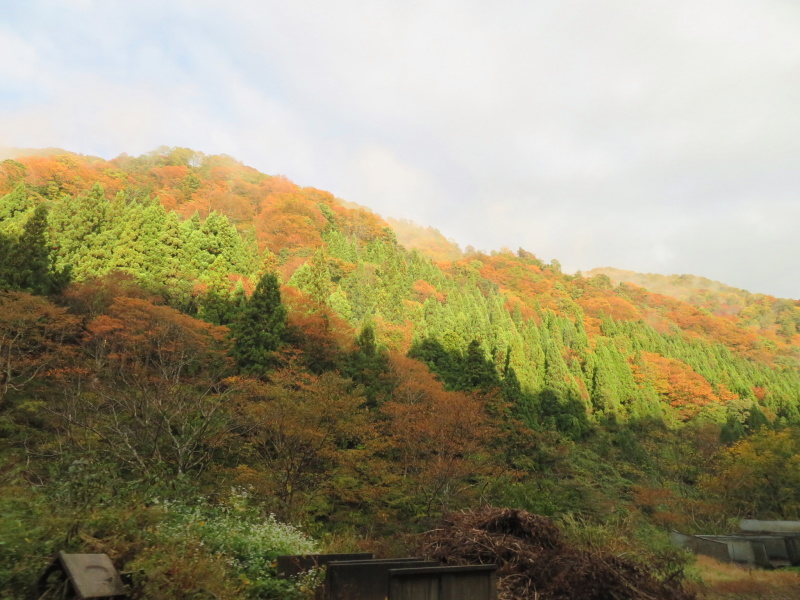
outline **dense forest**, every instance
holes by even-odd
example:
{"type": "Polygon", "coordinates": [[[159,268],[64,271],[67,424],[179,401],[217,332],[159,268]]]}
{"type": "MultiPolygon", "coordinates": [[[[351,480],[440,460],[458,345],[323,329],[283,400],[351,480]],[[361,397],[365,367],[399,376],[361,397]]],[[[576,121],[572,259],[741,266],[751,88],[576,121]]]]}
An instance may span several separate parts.
{"type": "Polygon", "coordinates": [[[107,552],[133,578],[135,598],[289,598],[303,595],[304,583],[273,580],[271,563],[278,554],[325,549],[372,549],[383,555],[408,551],[414,537],[451,510],[487,505],[521,508],[555,518],[576,543],[637,555],[665,578],[690,560],[668,544],[667,531],[726,532],[738,517],[800,519],[800,302],[753,294],[690,276],[666,278],[606,270],[570,276],[526,250],[464,251],[435,230],[381,217],[322,191],[258,172],[226,156],[209,156],[184,148],[162,148],[142,156],[106,160],[61,151],[23,152],[0,167],[0,598],[34,598],[31,584],[55,551],[107,552]]]}

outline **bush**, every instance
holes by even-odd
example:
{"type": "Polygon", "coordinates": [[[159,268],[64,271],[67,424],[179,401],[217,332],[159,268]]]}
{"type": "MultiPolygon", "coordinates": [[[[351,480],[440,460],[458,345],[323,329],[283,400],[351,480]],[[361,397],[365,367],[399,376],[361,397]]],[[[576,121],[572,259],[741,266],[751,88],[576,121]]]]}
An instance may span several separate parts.
{"type": "Polygon", "coordinates": [[[686,549],[675,547],[670,541],[668,532],[643,520],[633,512],[628,517],[607,519],[603,523],[571,514],[562,516],[559,523],[566,539],[577,546],[591,551],[607,553],[618,556],[625,556],[643,565],[647,565],[649,572],[659,580],[675,579],[680,580],[686,567],[694,561],[694,555],[686,549]]]}
{"type": "Polygon", "coordinates": [[[35,597],[33,583],[47,565],[49,559],[58,549],[59,539],[58,532],[63,530],[64,523],[60,521],[57,515],[51,515],[41,500],[33,491],[20,487],[7,486],[0,489],[0,600],[35,597]]]}
{"type": "Polygon", "coordinates": [[[166,518],[153,532],[153,543],[134,563],[134,567],[147,573],[146,580],[141,583],[141,589],[147,598],[186,598],[185,587],[194,587],[197,593],[210,592],[221,598],[237,594],[256,599],[282,599],[301,598],[311,583],[305,580],[291,581],[277,579],[274,564],[279,555],[312,553],[318,550],[317,544],[293,525],[278,522],[273,515],[264,516],[250,505],[247,493],[234,489],[225,504],[214,506],[203,500],[192,506],[176,503],[165,503],[166,518]],[[165,586],[172,588],[170,584],[179,574],[181,579],[179,595],[165,595],[165,586]]]}
{"type": "Polygon", "coordinates": [[[266,516],[250,504],[247,494],[235,489],[222,503],[213,504],[203,497],[188,500],[155,501],[134,493],[111,502],[108,496],[93,506],[88,502],[71,502],[61,486],[37,489],[7,486],[0,489],[0,600],[33,600],[37,597],[35,582],[59,550],[71,553],[107,553],[121,573],[129,574],[132,581],[131,598],[152,600],[215,599],[301,600],[316,586],[318,573],[296,580],[277,580],[274,562],[278,555],[317,552],[317,544],[294,526],[278,522],[271,514],[266,516]]]}

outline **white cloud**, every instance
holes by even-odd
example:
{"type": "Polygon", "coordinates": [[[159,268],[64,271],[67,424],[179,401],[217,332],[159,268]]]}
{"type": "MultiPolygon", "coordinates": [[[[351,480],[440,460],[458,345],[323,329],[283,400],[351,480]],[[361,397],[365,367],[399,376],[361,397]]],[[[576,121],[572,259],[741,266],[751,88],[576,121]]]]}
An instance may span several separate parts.
{"type": "Polygon", "coordinates": [[[607,265],[650,271],[693,271],[755,290],[800,297],[796,245],[786,233],[800,227],[796,206],[800,188],[796,165],[800,159],[800,5],[777,0],[619,1],[612,7],[585,0],[530,2],[426,1],[325,2],[305,0],[103,3],[26,2],[0,30],[0,41],[11,58],[0,64],[0,143],[29,146],[59,146],[107,155],[142,152],[164,144],[228,153],[267,172],[280,173],[394,216],[411,217],[477,247],[521,246],[573,269],[607,265]]]}
{"type": "Polygon", "coordinates": [[[410,219],[420,223],[428,223],[434,215],[437,201],[441,196],[441,191],[437,189],[437,184],[427,176],[425,172],[415,168],[401,161],[387,147],[367,146],[361,149],[355,157],[347,174],[347,179],[352,182],[348,190],[347,198],[371,207],[384,215],[395,218],[410,219]]]}

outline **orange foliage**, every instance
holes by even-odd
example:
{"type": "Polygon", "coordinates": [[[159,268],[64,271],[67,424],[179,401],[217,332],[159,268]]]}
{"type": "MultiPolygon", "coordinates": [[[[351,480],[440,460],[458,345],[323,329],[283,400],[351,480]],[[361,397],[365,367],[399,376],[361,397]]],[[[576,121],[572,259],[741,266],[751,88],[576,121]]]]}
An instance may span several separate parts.
{"type": "Polygon", "coordinates": [[[296,333],[297,338],[294,343],[306,356],[311,367],[332,366],[341,352],[351,347],[355,336],[352,326],[328,307],[320,305],[301,291],[293,287],[281,287],[281,296],[288,310],[288,324],[296,333]]]}
{"type": "Polygon", "coordinates": [[[366,209],[361,208],[349,209],[338,204],[332,207],[334,212],[343,224],[342,231],[347,236],[352,236],[359,240],[367,242],[379,238],[383,233],[384,228],[388,226],[386,222],[379,216],[366,209]]]}
{"type": "Polygon", "coordinates": [[[321,234],[327,226],[328,222],[315,204],[298,195],[285,193],[266,197],[262,203],[261,210],[255,219],[256,234],[261,248],[267,247],[274,252],[279,252],[282,248],[295,249],[301,247],[319,247],[322,243],[321,234]]]}
{"type": "Polygon", "coordinates": [[[264,196],[272,195],[277,196],[284,194],[296,194],[299,190],[298,186],[287,178],[279,175],[268,177],[260,184],[261,189],[263,190],[264,196]]]}
{"type": "Polygon", "coordinates": [[[392,457],[391,466],[399,471],[395,474],[420,504],[425,516],[430,516],[433,512],[449,508],[454,502],[468,494],[475,485],[477,476],[488,473],[491,469],[482,451],[496,433],[487,416],[481,401],[464,393],[447,392],[424,364],[404,356],[392,355],[390,361],[390,375],[395,385],[391,400],[384,403],[380,409],[387,420],[383,422],[383,435],[376,439],[378,449],[392,457]]]}
{"type": "Polygon", "coordinates": [[[423,302],[428,298],[432,297],[442,303],[445,301],[445,295],[439,292],[435,286],[424,280],[420,279],[415,281],[412,287],[418,301],[423,302]]]}
{"type": "Polygon", "coordinates": [[[69,170],[65,164],[57,161],[50,157],[33,156],[21,158],[19,161],[27,167],[26,182],[30,185],[36,187],[45,187],[51,182],[64,186],[68,184],[69,180],[69,170]]]}
{"type": "Polygon", "coordinates": [[[768,362],[772,361],[770,355],[760,348],[759,336],[754,332],[739,325],[737,321],[727,316],[714,316],[688,303],[663,295],[652,293],[633,284],[624,284],[624,294],[635,305],[645,321],[660,333],[669,333],[672,324],[676,325],[685,332],[723,344],[735,351],[745,354],[752,358],[768,362]]]}
{"type": "Polygon", "coordinates": [[[85,347],[98,367],[107,375],[112,375],[130,384],[145,379],[157,378],[168,384],[174,385],[191,376],[200,368],[210,369],[213,363],[222,367],[227,360],[225,350],[228,329],[195,319],[170,307],[155,305],[144,299],[119,297],[113,300],[106,313],[97,317],[87,325],[87,337],[85,347]]]}
{"type": "Polygon", "coordinates": [[[649,352],[641,352],[642,364],[633,363],[632,367],[636,378],[640,382],[647,380],[651,382],[660,396],[668,402],[677,412],[679,418],[684,421],[691,419],[704,407],[712,403],[719,403],[720,399],[708,381],[684,363],[649,352]]]}
{"type": "Polygon", "coordinates": [[[170,211],[177,210],[179,202],[177,198],[173,195],[169,193],[163,191],[158,193],[158,199],[160,203],[166,211],[170,211]]]}
{"type": "Polygon", "coordinates": [[[102,277],[88,279],[78,282],[72,282],[62,294],[62,298],[73,313],[81,315],[87,322],[107,312],[116,298],[135,298],[148,301],[154,304],[159,302],[154,294],[143,289],[132,275],[119,271],[114,271],[102,277]]]}
{"type": "Polygon", "coordinates": [[[34,189],[62,194],[76,195],[91,187],[95,183],[100,183],[106,190],[107,195],[112,196],[123,187],[123,181],[110,175],[114,165],[105,161],[68,153],[49,156],[33,156],[21,157],[16,160],[26,167],[23,181],[34,189]]]}
{"type": "Polygon", "coordinates": [[[192,195],[192,200],[181,207],[180,212],[184,217],[188,217],[197,212],[203,218],[207,217],[210,212],[217,212],[225,215],[234,223],[250,221],[254,213],[253,208],[247,200],[230,192],[226,184],[205,184],[192,195]]]}
{"type": "Polygon", "coordinates": [[[755,333],[741,329],[726,319],[715,317],[705,314],[696,308],[690,305],[672,300],[667,304],[669,310],[666,316],[683,329],[702,334],[735,350],[742,352],[754,351],[758,344],[758,337],[755,333]]]}
{"type": "Polygon", "coordinates": [[[163,187],[178,187],[183,180],[189,173],[189,168],[185,165],[168,165],[170,166],[155,167],[150,170],[151,176],[155,178],[163,187]]]}
{"type": "Polygon", "coordinates": [[[578,301],[586,313],[591,316],[599,317],[601,313],[611,317],[616,320],[639,320],[642,316],[635,306],[628,301],[609,292],[602,295],[597,295],[593,297],[582,297],[578,301]]]}
{"type": "Polygon", "coordinates": [[[389,321],[378,315],[374,320],[376,327],[376,333],[381,343],[391,350],[403,354],[407,353],[410,349],[413,336],[413,324],[409,319],[400,324],[396,324],[389,321]]]}
{"type": "Polygon", "coordinates": [[[78,333],[78,320],[67,313],[66,309],[57,307],[43,298],[20,292],[0,292],[0,407],[9,392],[20,390],[29,383],[41,377],[62,362],[69,353],[67,342],[78,333]]]}
{"type": "MultiPolygon", "coordinates": [[[[727,317],[716,317],[705,313],[696,307],[663,295],[649,293],[642,289],[627,285],[625,290],[646,308],[652,308],[657,313],[648,315],[650,321],[659,322],[665,319],[677,325],[684,330],[723,344],[736,351],[764,360],[769,358],[758,350],[758,336],[754,333],[738,326],[727,317]]],[[[666,328],[663,324],[656,330],[661,331],[666,328]]]]}
{"type": "Polygon", "coordinates": [[[585,316],[583,320],[585,330],[590,338],[595,336],[602,335],[602,322],[600,319],[588,316],[585,316]]]}
{"type": "MultiPolygon", "coordinates": [[[[513,290],[524,297],[529,297],[546,290],[549,286],[544,289],[536,288],[537,283],[544,281],[541,276],[542,271],[537,265],[524,263],[518,260],[511,254],[502,253],[493,256],[479,255],[479,259],[483,264],[480,272],[483,277],[503,287],[513,290]]],[[[474,259],[474,257],[469,257],[460,263],[464,264],[474,259]]]]}
{"type": "Polygon", "coordinates": [[[507,311],[512,314],[518,309],[524,320],[532,319],[537,313],[524,302],[519,296],[511,292],[507,292],[505,295],[506,300],[504,304],[507,311]]]}

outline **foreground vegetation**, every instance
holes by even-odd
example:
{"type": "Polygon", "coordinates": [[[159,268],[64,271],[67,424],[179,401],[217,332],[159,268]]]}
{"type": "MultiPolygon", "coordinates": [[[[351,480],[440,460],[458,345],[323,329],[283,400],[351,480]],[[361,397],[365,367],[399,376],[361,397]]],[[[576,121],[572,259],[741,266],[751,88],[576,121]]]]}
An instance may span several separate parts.
{"type": "Polygon", "coordinates": [[[413,535],[431,527],[447,511],[492,504],[555,517],[573,544],[645,560],[663,577],[674,576],[690,559],[668,545],[667,531],[724,532],[741,517],[790,519],[800,517],[800,311],[796,302],[751,294],[738,312],[726,302],[679,300],[624,283],[614,286],[607,275],[569,276],[527,252],[464,253],[436,233],[402,224],[397,233],[368,210],[345,205],[329,194],[250,170],[228,157],[209,157],[184,149],[162,149],[140,158],[122,157],[110,162],[65,153],[3,162],[0,171],[0,328],[0,598],[34,598],[31,584],[56,550],[107,552],[132,579],[135,598],[290,598],[310,583],[275,581],[271,563],[278,554],[330,549],[402,554],[415,546],[413,535]]]}
{"type": "Polygon", "coordinates": [[[696,562],[688,569],[689,581],[687,588],[694,591],[701,600],[790,600],[797,596],[797,591],[800,587],[800,574],[796,569],[769,571],[718,562],[710,557],[698,556],[696,562]]]}

